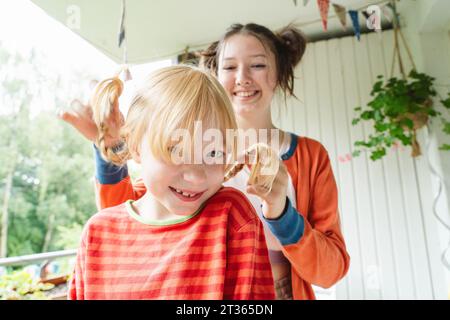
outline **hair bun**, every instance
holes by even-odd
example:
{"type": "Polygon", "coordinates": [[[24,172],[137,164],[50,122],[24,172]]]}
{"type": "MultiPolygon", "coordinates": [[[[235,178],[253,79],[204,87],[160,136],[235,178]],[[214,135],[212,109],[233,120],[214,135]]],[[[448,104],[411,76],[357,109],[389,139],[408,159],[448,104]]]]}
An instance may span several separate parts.
{"type": "Polygon", "coordinates": [[[199,62],[200,67],[201,67],[207,70],[211,70],[214,74],[217,74],[217,51],[219,43],[219,41],[215,41],[209,45],[207,49],[204,50],[199,53],[200,57],[199,62]]]}
{"type": "Polygon", "coordinates": [[[306,37],[301,31],[294,27],[290,25],[288,25],[281,30],[277,33],[281,41],[285,47],[287,51],[291,64],[295,67],[300,61],[306,49],[306,45],[307,41],[306,37]]]}

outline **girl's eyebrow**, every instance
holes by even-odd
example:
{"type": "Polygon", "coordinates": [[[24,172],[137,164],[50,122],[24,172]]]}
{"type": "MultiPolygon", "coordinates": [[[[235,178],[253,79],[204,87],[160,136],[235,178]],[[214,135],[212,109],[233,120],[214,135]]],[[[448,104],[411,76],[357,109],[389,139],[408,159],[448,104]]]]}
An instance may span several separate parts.
{"type": "MultiPolygon", "coordinates": [[[[257,57],[261,57],[265,58],[268,57],[264,54],[256,54],[254,55],[249,55],[248,57],[254,58],[257,57]]],[[[232,57],[227,57],[222,60],[233,60],[237,58],[232,57]]]]}

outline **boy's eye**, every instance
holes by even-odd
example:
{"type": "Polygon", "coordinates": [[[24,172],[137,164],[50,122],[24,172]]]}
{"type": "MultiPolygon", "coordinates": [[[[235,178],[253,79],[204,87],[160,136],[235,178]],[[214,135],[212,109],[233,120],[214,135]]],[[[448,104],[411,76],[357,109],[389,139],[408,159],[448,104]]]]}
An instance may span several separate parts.
{"type": "Polygon", "coordinates": [[[218,158],[223,156],[224,154],[224,152],[215,150],[213,150],[206,155],[209,157],[214,158],[218,158]]]}
{"type": "Polygon", "coordinates": [[[169,153],[173,153],[177,151],[178,151],[178,147],[179,146],[176,145],[168,147],[168,149],[169,153]]]}

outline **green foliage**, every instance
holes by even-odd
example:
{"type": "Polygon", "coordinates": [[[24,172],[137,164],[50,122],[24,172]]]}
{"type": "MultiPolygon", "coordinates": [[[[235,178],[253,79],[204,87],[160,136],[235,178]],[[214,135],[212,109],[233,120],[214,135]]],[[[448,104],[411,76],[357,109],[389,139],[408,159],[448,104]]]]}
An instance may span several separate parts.
{"type": "Polygon", "coordinates": [[[56,246],[66,249],[70,249],[75,248],[79,245],[81,233],[82,233],[83,226],[79,224],[75,223],[74,223],[70,226],[58,226],[57,228],[59,236],[60,235],[58,239],[55,243],[56,246]]]}
{"type": "Polygon", "coordinates": [[[45,294],[45,292],[53,288],[55,286],[52,284],[48,284],[42,283],[37,280],[32,278],[27,272],[23,271],[16,271],[9,274],[2,275],[0,278],[0,300],[40,300],[49,299],[45,294]]]}
{"type": "MultiPolygon", "coordinates": [[[[405,146],[412,146],[415,138],[414,131],[420,127],[419,123],[425,124],[430,119],[434,117],[440,117],[441,113],[436,110],[433,106],[432,100],[437,94],[433,87],[433,83],[435,79],[425,74],[412,70],[409,74],[407,79],[390,78],[385,82],[382,75],[377,77],[378,81],[373,86],[371,93],[372,99],[367,105],[365,109],[359,106],[354,109],[358,116],[352,120],[352,125],[356,125],[362,121],[367,121],[371,123],[375,133],[369,135],[367,139],[354,142],[356,149],[353,153],[353,156],[358,156],[365,149],[371,152],[370,158],[374,161],[383,158],[386,154],[387,149],[397,143],[401,143],[405,146]]],[[[450,108],[450,92],[449,98],[440,102],[447,108],[450,108]]],[[[449,133],[448,123],[441,117],[444,122],[444,132],[449,133]]],[[[443,145],[440,150],[448,150],[448,145],[443,145]]]]}
{"type": "MultiPolygon", "coordinates": [[[[94,191],[92,146],[74,130],[56,117],[55,108],[69,105],[69,101],[74,97],[82,96],[80,84],[88,82],[89,75],[68,79],[48,72],[35,52],[31,57],[22,57],[8,52],[0,47],[0,106],[0,135],[2,139],[0,146],[0,199],[4,199],[5,194],[9,193],[8,213],[9,217],[8,230],[8,257],[56,250],[67,249],[68,242],[64,242],[67,230],[59,227],[71,228],[72,232],[80,232],[81,227],[96,210],[94,191]],[[9,174],[13,174],[12,187],[7,191],[5,181],[9,174]],[[39,112],[35,110],[36,103],[49,102],[50,106],[42,106],[39,112]]],[[[70,242],[71,248],[75,248],[78,243],[70,242]]]]}

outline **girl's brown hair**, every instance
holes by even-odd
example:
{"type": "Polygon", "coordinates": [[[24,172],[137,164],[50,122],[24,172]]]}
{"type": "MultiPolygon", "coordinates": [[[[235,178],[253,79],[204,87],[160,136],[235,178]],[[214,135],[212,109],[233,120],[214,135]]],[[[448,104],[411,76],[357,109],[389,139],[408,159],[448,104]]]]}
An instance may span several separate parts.
{"type": "Polygon", "coordinates": [[[200,66],[209,70],[217,76],[218,61],[221,51],[227,39],[234,35],[239,34],[250,35],[255,37],[267,48],[274,54],[277,73],[277,85],[285,95],[294,96],[294,69],[300,61],[305,51],[307,42],[306,38],[302,32],[291,25],[286,26],[281,30],[275,33],[261,25],[250,23],[245,25],[239,24],[232,24],[220,40],[211,44],[205,51],[201,52],[200,62],[200,66]]]}

